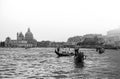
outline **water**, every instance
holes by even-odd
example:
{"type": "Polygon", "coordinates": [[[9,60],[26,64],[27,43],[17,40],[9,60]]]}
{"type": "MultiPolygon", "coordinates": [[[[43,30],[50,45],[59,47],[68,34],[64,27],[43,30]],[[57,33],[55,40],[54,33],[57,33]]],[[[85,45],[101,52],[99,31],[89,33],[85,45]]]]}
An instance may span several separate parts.
{"type": "Polygon", "coordinates": [[[56,54],[54,52],[54,48],[33,48],[29,49],[17,48],[0,48],[0,79],[119,79],[120,77],[120,51],[118,50],[106,50],[104,54],[101,54],[101,55],[96,52],[95,49],[81,49],[81,51],[84,51],[87,56],[87,57],[83,64],[78,64],[74,63],[74,57],[62,57],[58,58],[56,54]]]}

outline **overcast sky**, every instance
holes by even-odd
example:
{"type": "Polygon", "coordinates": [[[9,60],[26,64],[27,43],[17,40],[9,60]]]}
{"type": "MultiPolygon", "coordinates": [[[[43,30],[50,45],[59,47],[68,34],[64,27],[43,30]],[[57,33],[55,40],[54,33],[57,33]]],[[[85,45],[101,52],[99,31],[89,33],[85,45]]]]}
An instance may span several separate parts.
{"type": "Polygon", "coordinates": [[[107,31],[118,27],[119,25],[120,27],[120,1],[118,0],[0,0],[0,41],[5,39],[8,36],[12,38],[10,39],[16,39],[16,33],[19,32],[23,32],[23,34],[25,34],[27,30],[27,29],[29,26],[31,30],[34,35],[34,38],[38,40],[39,41],[43,40],[58,41],[67,41],[68,37],[87,34],[92,33],[104,34],[105,35],[107,31]]]}

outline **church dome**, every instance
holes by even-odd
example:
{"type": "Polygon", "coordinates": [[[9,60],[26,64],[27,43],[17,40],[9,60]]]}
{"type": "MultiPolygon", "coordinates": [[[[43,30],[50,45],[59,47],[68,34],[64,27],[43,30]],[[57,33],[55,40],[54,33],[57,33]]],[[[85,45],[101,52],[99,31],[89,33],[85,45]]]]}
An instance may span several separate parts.
{"type": "Polygon", "coordinates": [[[17,34],[17,40],[20,40],[18,41],[23,40],[24,40],[24,34],[23,36],[22,32],[18,33],[17,34]]]}
{"type": "Polygon", "coordinates": [[[11,41],[11,39],[12,38],[8,37],[7,36],[6,41],[11,41]]]}
{"type": "Polygon", "coordinates": [[[20,32],[19,37],[23,37],[25,36],[21,33],[23,32],[20,32]]]}
{"type": "Polygon", "coordinates": [[[28,40],[32,40],[33,39],[33,35],[30,30],[30,28],[28,28],[28,30],[25,35],[25,39],[28,40]]]}

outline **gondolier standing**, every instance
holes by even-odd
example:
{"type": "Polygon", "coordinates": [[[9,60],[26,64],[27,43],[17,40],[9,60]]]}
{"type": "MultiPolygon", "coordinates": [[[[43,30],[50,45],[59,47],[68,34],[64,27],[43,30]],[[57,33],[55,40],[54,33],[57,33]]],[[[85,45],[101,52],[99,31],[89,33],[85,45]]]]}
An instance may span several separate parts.
{"type": "Polygon", "coordinates": [[[75,55],[76,57],[79,52],[79,47],[75,47],[74,52],[75,50],[75,55]]]}
{"type": "Polygon", "coordinates": [[[77,45],[74,50],[75,52],[75,57],[74,55],[75,59],[75,62],[79,63],[83,63],[84,61],[85,58],[86,60],[86,55],[85,57],[84,52],[80,51],[79,52],[79,47],[77,45]]]}

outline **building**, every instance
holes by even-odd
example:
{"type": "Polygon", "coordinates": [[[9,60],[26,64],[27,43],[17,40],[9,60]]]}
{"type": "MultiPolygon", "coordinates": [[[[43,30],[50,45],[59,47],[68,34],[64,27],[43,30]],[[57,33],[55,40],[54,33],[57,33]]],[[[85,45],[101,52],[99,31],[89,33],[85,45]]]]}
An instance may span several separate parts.
{"type": "Polygon", "coordinates": [[[25,33],[25,37],[22,32],[18,33],[17,34],[17,39],[15,40],[11,40],[10,36],[9,38],[8,36],[5,41],[5,46],[8,47],[36,47],[37,45],[37,40],[35,40],[31,31],[30,32],[30,28],[27,29],[29,30],[25,33]]]}
{"type": "Polygon", "coordinates": [[[105,42],[107,45],[120,46],[120,28],[119,28],[112,30],[108,31],[106,37],[105,38],[105,42]]]}
{"type": "Polygon", "coordinates": [[[9,37],[7,37],[5,41],[5,47],[10,47],[11,45],[11,38],[9,37]]]}

